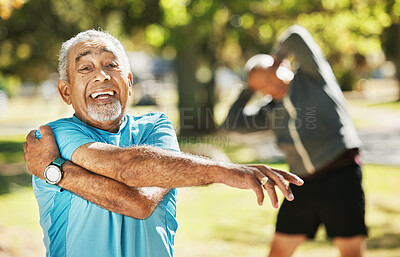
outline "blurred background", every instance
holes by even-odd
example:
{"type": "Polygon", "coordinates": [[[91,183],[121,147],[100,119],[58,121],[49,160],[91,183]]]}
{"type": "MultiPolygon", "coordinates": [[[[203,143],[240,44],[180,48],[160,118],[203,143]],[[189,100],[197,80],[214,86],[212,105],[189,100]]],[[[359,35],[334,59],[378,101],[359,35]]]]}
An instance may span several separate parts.
{"type": "MultiPolygon", "coordinates": [[[[22,146],[27,132],[53,120],[72,115],[73,111],[61,101],[57,91],[57,59],[61,43],[83,30],[93,28],[107,30],[121,41],[127,50],[135,80],[134,96],[129,108],[129,114],[137,115],[152,111],[163,111],[171,119],[178,134],[182,150],[218,159],[244,163],[263,163],[283,169],[288,168],[269,131],[241,134],[217,129],[243,86],[243,65],[248,58],[257,53],[269,53],[280,33],[294,23],[308,28],[331,64],[349,104],[349,110],[364,143],[364,183],[367,201],[367,222],[370,229],[367,256],[400,256],[400,107],[400,93],[398,80],[400,76],[400,0],[150,0],[0,0],[0,256],[44,256],[37,204],[31,188],[31,178],[24,163],[22,146]]],[[[237,190],[219,185],[206,187],[179,189],[178,204],[178,218],[180,226],[176,238],[176,256],[265,256],[274,232],[276,212],[267,202],[259,208],[252,192],[237,190]]],[[[337,252],[320,228],[316,241],[303,244],[294,256],[339,256],[337,252]]]]}

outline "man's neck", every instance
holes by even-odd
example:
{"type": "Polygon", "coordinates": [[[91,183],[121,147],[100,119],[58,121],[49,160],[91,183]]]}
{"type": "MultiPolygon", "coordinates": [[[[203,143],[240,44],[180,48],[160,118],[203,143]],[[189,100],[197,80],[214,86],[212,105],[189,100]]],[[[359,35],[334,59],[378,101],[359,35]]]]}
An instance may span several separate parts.
{"type": "Polygon", "coordinates": [[[117,133],[119,130],[124,120],[125,116],[125,114],[122,114],[121,116],[114,120],[110,121],[99,121],[93,120],[87,121],[89,120],[84,120],[79,117],[75,114],[76,119],[77,118],[84,123],[89,126],[112,133],[117,133]]]}

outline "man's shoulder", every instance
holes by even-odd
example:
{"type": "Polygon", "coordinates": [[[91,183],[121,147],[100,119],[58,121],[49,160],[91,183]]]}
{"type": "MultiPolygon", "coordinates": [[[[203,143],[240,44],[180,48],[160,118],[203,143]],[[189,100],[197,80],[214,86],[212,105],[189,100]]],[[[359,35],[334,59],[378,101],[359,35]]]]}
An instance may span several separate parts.
{"type": "Polygon", "coordinates": [[[134,134],[136,139],[136,144],[141,145],[143,144],[157,146],[163,148],[171,149],[179,151],[178,144],[176,138],[176,134],[171,122],[164,113],[160,112],[155,112],[153,113],[148,113],[144,115],[140,116],[130,116],[130,132],[134,134]]]}
{"type": "Polygon", "coordinates": [[[53,130],[60,127],[79,127],[82,125],[78,123],[74,117],[70,117],[68,118],[61,118],[54,121],[52,121],[46,124],[46,125],[50,126],[53,130]]]}
{"type": "Polygon", "coordinates": [[[67,118],[63,118],[47,123],[46,125],[50,126],[54,133],[61,132],[59,133],[68,132],[79,132],[85,134],[90,133],[96,129],[84,123],[74,116],[71,117],[67,118]]]}
{"type": "Polygon", "coordinates": [[[139,116],[134,116],[128,115],[128,119],[130,119],[130,122],[137,125],[138,126],[156,126],[165,122],[172,124],[171,122],[166,115],[162,112],[150,112],[152,113],[147,113],[143,115],[139,116]]]}
{"type": "Polygon", "coordinates": [[[166,115],[162,112],[158,111],[159,112],[152,112],[148,113],[138,116],[127,115],[131,118],[136,121],[143,122],[156,122],[160,119],[168,119],[166,115]]]}
{"type": "Polygon", "coordinates": [[[103,142],[104,140],[99,133],[96,133],[94,129],[87,125],[82,122],[74,116],[72,117],[59,119],[45,124],[49,126],[52,130],[61,154],[64,159],[70,160],[73,153],[77,148],[85,144],[93,142],[103,142]]]}

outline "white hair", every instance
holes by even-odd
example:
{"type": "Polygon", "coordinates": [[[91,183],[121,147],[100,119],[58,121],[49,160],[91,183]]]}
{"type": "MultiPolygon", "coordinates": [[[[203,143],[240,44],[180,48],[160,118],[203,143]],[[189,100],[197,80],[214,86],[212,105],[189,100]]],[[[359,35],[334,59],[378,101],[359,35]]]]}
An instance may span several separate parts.
{"type": "Polygon", "coordinates": [[[64,81],[69,82],[68,67],[68,55],[72,47],[73,47],[79,43],[99,38],[104,39],[112,43],[116,48],[118,52],[113,54],[120,57],[122,62],[122,68],[124,72],[129,73],[130,69],[129,59],[128,58],[125,50],[119,40],[107,32],[98,30],[91,29],[79,33],[75,36],[66,41],[62,44],[59,56],[59,63],[58,67],[59,73],[59,79],[64,81]]]}

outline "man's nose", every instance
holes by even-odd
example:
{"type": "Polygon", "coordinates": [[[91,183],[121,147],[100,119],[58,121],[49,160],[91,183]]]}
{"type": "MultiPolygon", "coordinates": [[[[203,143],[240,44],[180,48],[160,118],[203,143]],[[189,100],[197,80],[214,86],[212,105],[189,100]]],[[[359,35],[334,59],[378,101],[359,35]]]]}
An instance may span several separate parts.
{"type": "Polygon", "coordinates": [[[99,68],[95,74],[94,81],[95,82],[102,82],[107,81],[111,79],[110,75],[107,74],[107,72],[100,68],[99,68]]]}

